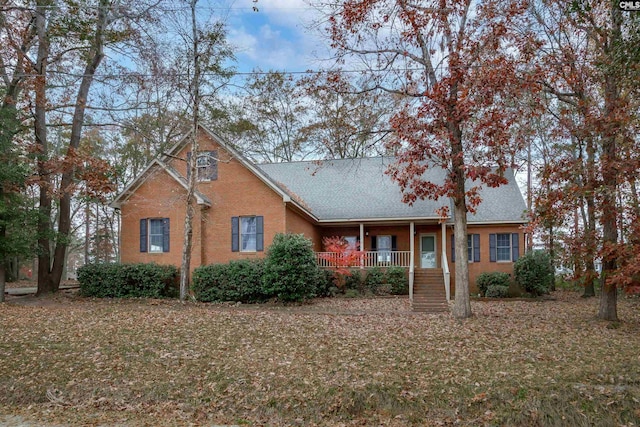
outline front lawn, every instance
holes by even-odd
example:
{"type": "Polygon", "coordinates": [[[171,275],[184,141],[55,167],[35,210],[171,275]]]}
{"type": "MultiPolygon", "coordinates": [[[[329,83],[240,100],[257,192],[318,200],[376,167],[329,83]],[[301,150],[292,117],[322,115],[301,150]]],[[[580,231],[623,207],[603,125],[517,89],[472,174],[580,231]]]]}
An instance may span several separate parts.
{"type": "Polygon", "coordinates": [[[411,314],[407,298],[317,300],[312,304],[293,307],[195,304],[161,300],[96,300],[61,296],[48,300],[15,299],[0,306],[0,424],[11,416],[53,425],[316,425],[604,425],[640,425],[640,301],[620,299],[619,314],[624,323],[612,325],[594,320],[598,301],[581,299],[578,293],[557,292],[555,301],[472,301],[475,317],[462,323],[447,315],[411,314]]]}

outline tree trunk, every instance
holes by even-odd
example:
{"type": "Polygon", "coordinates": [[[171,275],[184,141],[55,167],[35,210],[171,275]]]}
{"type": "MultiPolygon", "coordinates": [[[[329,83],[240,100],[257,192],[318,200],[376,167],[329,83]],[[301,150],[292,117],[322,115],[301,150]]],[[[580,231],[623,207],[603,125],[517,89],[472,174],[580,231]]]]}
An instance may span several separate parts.
{"type": "MultiPolygon", "coordinates": [[[[618,182],[616,140],[621,125],[615,116],[619,107],[620,92],[615,75],[610,70],[605,77],[604,91],[605,113],[607,123],[602,140],[602,157],[600,162],[602,170],[603,185],[602,198],[602,209],[603,245],[604,251],[601,281],[602,289],[598,314],[598,318],[611,321],[618,321],[617,310],[617,286],[610,281],[610,277],[615,271],[617,267],[617,257],[613,251],[618,242],[617,223],[618,214],[616,195],[618,182]]],[[[621,12],[612,1],[611,8],[612,27],[609,46],[605,49],[608,56],[614,53],[607,50],[618,47],[622,41],[621,32],[621,12]]]]}
{"type": "Polygon", "coordinates": [[[189,291],[190,279],[190,268],[192,252],[193,223],[194,211],[194,196],[197,179],[197,172],[196,167],[198,151],[199,98],[200,70],[198,33],[196,15],[196,10],[197,0],[191,0],[190,4],[191,12],[191,19],[193,43],[193,62],[194,70],[193,79],[191,83],[191,96],[193,105],[191,155],[189,159],[187,167],[190,173],[188,175],[188,184],[186,202],[186,209],[184,225],[184,235],[180,279],[180,300],[185,301],[189,291]]]}
{"type": "MultiPolygon", "coordinates": [[[[71,228],[71,214],[72,188],[74,184],[76,169],[73,165],[63,172],[60,184],[59,219],[56,242],[53,257],[53,262],[51,266],[50,251],[45,254],[46,260],[42,258],[39,268],[38,294],[58,291],[63,274],[71,228]]],[[[104,56],[105,29],[107,25],[109,6],[108,0],[101,0],[97,13],[96,29],[84,72],[76,98],[74,113],[72,120],[70,140],[66,157],[73,156],[79,145],[82,134],[84,119],[89,91],[94,79],[95,74],[104,56]]],[[[50,213],[51,202],[49,198],[48,204],[50,213]]],[[[43,127],[45,118],[43,110],[43,127]]],[[[43,85],[42,91],[46,90],[43,85]]],[[[46,57],[43,58],[46,64],[46,57]]],[[[50,228],[50,223],[46,225],[50,228]]]]}
{"type": "Polygon", "coordinates": [[[452,123],[450,126],[452,137],[452,163],[453,169],[455,190],[454,203],[454,235],[456,260],[455,265],[455,301],[453,313],[454,317],[460,319],[468,318],[472,316],[470,303],[469,284],[468,257],[467,230],[467,216],[465,182],[465,174],[462,139],[462,132],[458,123],[452,123]]]}
{"type": "Polygon", "coordinates": [[[36,30],[38,42],[38,47],[36,67],[37,71],[35,93],[35,135],[38,151],[37,169],[39,177],[38,240],[39,253],[38,258],[38,273],[37,296],[55,291],[50,275],[51,250],[50,244],[52,200],[50,195],[51,187],[51,177],[46,163],[48,159],[49,149],[47,138],[46,118],[47,98],[46,94],[47,80],[47,68],[49,52],[49,42],[46,30],[46,20],[47,2],[39,1],[37,5],[36,16],[36,30]]]}

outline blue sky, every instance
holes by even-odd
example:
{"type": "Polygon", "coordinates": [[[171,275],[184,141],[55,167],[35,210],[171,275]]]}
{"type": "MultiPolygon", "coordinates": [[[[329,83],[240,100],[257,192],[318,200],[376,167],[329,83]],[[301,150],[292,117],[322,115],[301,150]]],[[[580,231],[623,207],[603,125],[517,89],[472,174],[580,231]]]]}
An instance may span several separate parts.
{"type": "Polygon", "coordinates": [[[258,0],[257,4],[250,0],[234,0],[230,6],[228,20],[228,40],[235,47],[238,72],[249,72],[258,67],[264,71],[273,70],[294,72],[320,68],[317,58],[327,58],[326,43],[318,34],[305,29],[317,15],[315,11],[302,0],[258,0]],[[253,6],[259,8],[257,12],[253,11],[253,6]]]}

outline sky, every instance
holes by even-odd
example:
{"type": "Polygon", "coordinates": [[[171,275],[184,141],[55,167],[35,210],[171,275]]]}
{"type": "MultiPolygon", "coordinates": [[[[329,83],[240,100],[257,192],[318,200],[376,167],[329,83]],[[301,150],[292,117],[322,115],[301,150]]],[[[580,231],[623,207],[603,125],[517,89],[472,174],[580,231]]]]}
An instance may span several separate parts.
{"type": "Polygon", "coordinates": [[[239,73],[251,72],[254,68],[259,68],[263,71],[275,70],[279,71],[296,72],[322,68],[322,63],[317,59],[328,58],[327,44],[317,32],[310,29],[313,22],[318,16],[317,11],[301,0],[258,0],[257,4],[250,0],[232,0],[228,13],[228,40],[235,48],[237,62],[236,66],[239,73]],[[257,12],[253,10],[254,6],[258,8],[257,12]]]}

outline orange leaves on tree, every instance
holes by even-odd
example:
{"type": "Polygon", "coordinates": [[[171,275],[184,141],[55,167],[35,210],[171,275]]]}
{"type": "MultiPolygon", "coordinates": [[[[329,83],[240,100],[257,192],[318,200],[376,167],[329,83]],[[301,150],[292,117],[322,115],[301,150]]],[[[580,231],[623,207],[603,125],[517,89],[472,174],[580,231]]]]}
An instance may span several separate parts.
{"type": "Polygon", "coordinates": [[[326,252],[320,254],[319,256],[329,264],[334,272],[337,287],[343,289],[346,277],[352,274],[350,269],[361,264],[363,253],[360,249],[359,243],[351,244],[344,239],[344,237],[335,236],[323,238],[323,244],[326,252]]]}

